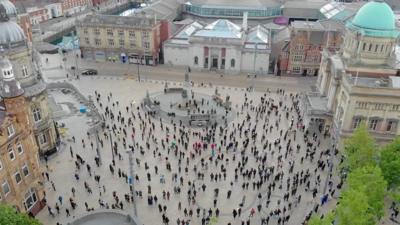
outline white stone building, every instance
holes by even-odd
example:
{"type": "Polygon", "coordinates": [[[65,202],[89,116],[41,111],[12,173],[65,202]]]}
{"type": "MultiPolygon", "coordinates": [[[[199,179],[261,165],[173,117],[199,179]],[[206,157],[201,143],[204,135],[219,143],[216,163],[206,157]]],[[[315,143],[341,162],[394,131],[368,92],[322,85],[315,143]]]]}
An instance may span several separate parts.
{"type": "Polygon", "coordinates": [[[171,38],[164,42],[163,50],[164,54],[164,63],[174,66],[188,66],[192,69],[197,70],[213,70],[223,74],[230,74],[247,73],[263,75],[268,73],[269,63],[269,56],[271,51],[270,44],[270,35],[268,30],[261,25],[247,29],[247,19],[245,14],[242,27],[224,19],[217,20],[207,25],[197,22],[193,22],[185,26],[181,29],[171,38]]]}
{"type": "Polygon", "coordinates": [[[399,124],[400,116],[400,49],[395,45],[400,34],[395,25],[395,17],[390,7],[384,2],[373,1],[366,4],[359,10],[354,18],[346,24],[346,32],[341,50],[337,54],[332,54],[327,51],[323,51],[320,70],[314,93],[308,93],[304,99],[304,123],[310,129],[316,128],[331,134],[338,140],[342,137],[348,137],[361,123],[365,123],[370,132],[378,141],[385,142],[390,141],[400,134],[400,128],[399,124]]]}

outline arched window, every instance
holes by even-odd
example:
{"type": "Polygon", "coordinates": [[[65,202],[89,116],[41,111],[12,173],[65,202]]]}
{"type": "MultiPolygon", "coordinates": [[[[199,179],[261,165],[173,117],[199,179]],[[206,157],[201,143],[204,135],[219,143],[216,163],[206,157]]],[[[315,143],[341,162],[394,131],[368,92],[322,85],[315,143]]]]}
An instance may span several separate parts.
{"type": "Polygon", "coordinates": [[[231,67],[235,67],[235,59],[231,59],[231,67]]]}
{"type": "Polygon", "coordinates": [[[194,64],[197,65],[198,65],[198,57],[196,55],[194,58],[194,64]]]}
{"type": "Polygon", "coordinates": [[[40,108],[36,107],[32,110],[32,111],[35,123],[36,122],[37,122],[41,121],[42,117],[41,119],[41,112],[40,108]]]}

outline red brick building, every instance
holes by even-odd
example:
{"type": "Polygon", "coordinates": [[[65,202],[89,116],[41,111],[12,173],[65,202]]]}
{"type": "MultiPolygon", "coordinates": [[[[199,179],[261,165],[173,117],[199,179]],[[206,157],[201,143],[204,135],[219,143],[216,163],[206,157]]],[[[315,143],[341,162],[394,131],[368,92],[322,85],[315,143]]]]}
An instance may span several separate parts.
{"type": "Polygon", "coordinates": [[[290,27],[290,42],[283,48],[278,61],[278,68],[281,74],[296,74],[305,76],[309,75],[314,76],[318,76],[321,58],[321,52],[324,47],[328,47],[332,51],[338,50],[342,42],[341,34],[339,28],[330,24],[325,24],[320,22],[298,21],[293,21],[290,27]]]}

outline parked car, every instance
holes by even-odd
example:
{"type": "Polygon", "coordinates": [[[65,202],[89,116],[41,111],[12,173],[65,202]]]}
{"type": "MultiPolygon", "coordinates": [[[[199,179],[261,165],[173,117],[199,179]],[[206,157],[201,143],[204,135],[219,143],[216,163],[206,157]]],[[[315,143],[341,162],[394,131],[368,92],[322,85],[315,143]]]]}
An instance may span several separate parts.
{"type": "Polygon", "coordinates": [[[81,74],[84,75],[97,75],[98,73],[98,71],[94,69],[86,69],[82,71],[81,74]]]}

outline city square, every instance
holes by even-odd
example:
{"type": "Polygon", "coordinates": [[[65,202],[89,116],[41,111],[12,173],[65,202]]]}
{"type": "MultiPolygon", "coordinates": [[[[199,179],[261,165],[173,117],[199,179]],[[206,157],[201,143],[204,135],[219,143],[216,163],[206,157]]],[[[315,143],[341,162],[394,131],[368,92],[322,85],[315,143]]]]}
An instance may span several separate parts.
{"type": "Polygon", "coordinates": [[[395,0],[248,0],[244,1],[212,0],[0,0],[0,224],[13,225],[296,225],[369,225],[400,224],[400,3],[395,0]]]}
{"type": "MultiPolygon", "coordinates": [[[[49,211],[43,210],[38,217],[53,223],[59,221],[68,221],[85,211],[84,202],[88,203],[89,208],[100,208],[99,201],[111,208],[116,203],[112,196],[114,190],[118,195],[125,210],[133,212],[133,204],[123,200],[125,194],[130,195],[128,182],[129,172],[128,152],[133,149],[133,163],[135,194],[139,218],[145,224],[161,223],[164,211],[160,212],[158,206],[168,206],[164,215],[170,219],[169,224],[176,224],[177,219],[194,224],[202,224],[202,218],[208,218],[216,224],[240,224],[249,220],[253,224],[260,224],[262,219],[277,210],[290,212],[290,218],[285,224],[293,224],[297,221],[301,220],[319,204],[325,191],[333,190],[338,180],[335,174],[328,182],[329,187],[324,190],[329,172],[328,160],[331,153],[332,144],[329,138],[323,136],[318,129],[306,135],[301,127],[300,110],[295,103],[299,101],[299,94],[277,89],[250,92],[246,87],[236,87],[218,86],[222,96],[230,95],[236,117],[226,128],[224,124],[218,124],[215,129],[184,126],[163,119],[159,120],[148,115],[140,104],[147,91],[157,92],[163,90],[165,82],[155,80],[139,81],[120,77],[84,77],[71,81],[84,95],[100,96],[96,102],[96,106],[106,119],[106,127],[114,127],[116,133],[103,129],[98,133],[101,144],[97,147],[96,134],[87,133],[91,126],[82,127],[90,119],[78,112],[58,121],[66,124],[65,148],[49,160],[50,181],[54,182],[56,191],[52,188],[51,182],[47,182],[46,195],[55,217],[49,217],[49,211]],[[79,209],[73,212],[68,202],[61,204],[57,201],[60,195],[64,199],[75,198],[79,209]],[[92,177],[88,172],[85,164],[76,169],[76,153],[92,168],[92,177]],[[115,156],[115,166],[112,166],[112,156],[109,134],[118,146],[115,156]],[[94,159],[97,155],[96,148],[101,156],[101,166],[97,167],[94,159]],[[241,208],[241,215],[234,219],[232,211],[241,208]],[[84,187],[84,181],[94,191],[90,195],[84,187]],[[91,178],[97,175],[101,176],[100,184],[91,178]],[[52,205],[57,203],[60,211],[59,216],[52,205]],[[69,209],[72,216],[66,217],[65,209],[69,209]],[[74,198],[70,188],[77,190],[74,198]],[[301,181],[294,181],[296,174],[301,181]],[[75,173],[79,175],[79,181],[74,177],[75,173]],[[149,196],[154,198],[150,206],[149,196]],[[268,186],[276,190],[268,191],[268,186]],[[257,210],[251,218],[252,210],[257,210]],[[109,171],[113,167],[114,175],[109,171]],[[264,175],[269,178],[257,178],[264,175]],[[297,191],[292,195],[293,187],[297,191]]],[[[193,82],[193,90],[200,93],[213,93],[216,87],[193,82]]],[[[51,93],[56,102],[70,101],[61,92],[51,93]]],[[[270,216],[270,224],[278,224],[279,218],[285,218],[289,213],[270,216]]],[[[168,82],[177,87],[183,86],[183,82],[168,82]]],[[[335,204],[335,198],[322,208],[335,204]]]]}

